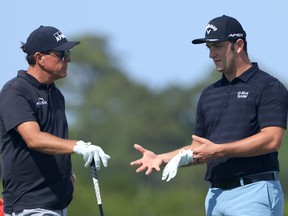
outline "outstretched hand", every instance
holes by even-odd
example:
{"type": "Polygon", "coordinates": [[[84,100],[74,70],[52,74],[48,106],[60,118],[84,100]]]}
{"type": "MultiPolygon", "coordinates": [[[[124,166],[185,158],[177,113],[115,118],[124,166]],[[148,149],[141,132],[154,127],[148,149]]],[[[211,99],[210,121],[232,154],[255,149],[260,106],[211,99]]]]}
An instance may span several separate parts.
{"type": "Polygon", "coordinates": [[[143,154],[142,158],[131,162],[130,165],[133,166],[139,166],[136,170],[137,174],[139,172],[143,172],[146,170],[145,174],[148,175],[152,173],[153,169],[157,170],[155,171],[160,171],[160,167],[163,162],[163,161],[160,156],[157,155],[153,152],[148,150],[137,144],[134,144],[134,148],[138,151],[143,154]]]}

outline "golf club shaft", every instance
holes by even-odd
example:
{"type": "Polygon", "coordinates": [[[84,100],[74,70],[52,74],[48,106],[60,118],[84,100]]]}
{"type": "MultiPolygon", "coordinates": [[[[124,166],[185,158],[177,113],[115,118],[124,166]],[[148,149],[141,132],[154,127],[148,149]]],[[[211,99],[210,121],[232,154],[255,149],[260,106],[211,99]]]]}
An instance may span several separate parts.
{"type": "Polygon", "coordinates": [[[91,168],[92,176],[95,192],[98,205],[100,213],[100,216],[104,216],[104,214],[103,210],[101,197],[99,184],[98,180],[97,171],[96,169],[94,159],[91,163],[91,168]]]}

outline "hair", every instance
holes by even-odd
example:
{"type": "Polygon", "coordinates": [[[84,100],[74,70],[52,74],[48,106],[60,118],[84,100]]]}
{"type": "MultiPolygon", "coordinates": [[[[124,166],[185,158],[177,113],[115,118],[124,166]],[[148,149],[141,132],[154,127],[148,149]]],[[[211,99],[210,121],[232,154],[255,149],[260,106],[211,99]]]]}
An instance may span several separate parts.
{"type": "MultiPolygon", "coordinates": [[[[247,43],[246,39],[242,39],[244,42],[244,48],[243,48],[245,52],[247,55],[248,57],[248,52],[247,43]]],[[[238,39],[241,39],[239,38],[237,39],[235,39],[229,40],[230,43],[235,44],[238,39]]]]}
{"type": "Polygon", "coordinates": [[[34,55],[32,54],[33,55],[28,55],[25,47],[26,44],[22,42],[21,45],[20,49],[21,48],[23,52],[27,54],[26,56],[26,60],[30,66],[34,66],[36,64],[36,60],[34,55]]]}

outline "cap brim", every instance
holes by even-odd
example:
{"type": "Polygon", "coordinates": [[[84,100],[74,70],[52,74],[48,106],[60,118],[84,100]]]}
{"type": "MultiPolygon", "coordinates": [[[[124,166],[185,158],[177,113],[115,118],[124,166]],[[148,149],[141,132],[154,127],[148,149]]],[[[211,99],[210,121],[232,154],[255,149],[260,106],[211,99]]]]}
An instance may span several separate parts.
{"type": "Polygon", "coordinates": [[[218,42],[222,42],[227,40],[227,38],[223,39],[219,39],[205,38],[202,38],[198,39],[192,40],[192,43],[195,44],[199,44],[208,42],[213,43],[213,42],[217,43],[218,42]]]}
{"type": "Polygon", "coordinates": [[[199,38],[201,39],[196,39],[192,40],[193,45],[194,44],[199,44],[207,42],[206,41],[206,39],[204,38],[199,38]]]}
{"type": "Polygon", "coordinates": [[[73,47],[81,43],[79,42],[81,41],[71,41],[67,42],[53,49],[55,51],[64,51],[72,49],[73,47]]]}

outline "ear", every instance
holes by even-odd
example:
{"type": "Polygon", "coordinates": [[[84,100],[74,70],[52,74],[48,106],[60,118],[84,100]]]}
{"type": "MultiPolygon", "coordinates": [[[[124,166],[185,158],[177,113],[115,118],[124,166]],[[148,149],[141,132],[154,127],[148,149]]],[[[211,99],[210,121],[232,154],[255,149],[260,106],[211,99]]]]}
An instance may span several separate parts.
{"type": "Polygon", "coordinates": [[[235,50],[239,53],[244,49],[244,45],[245,45],[244,41],[242,39],[238,39],[234,45],[235,45],[235,50]]]}
{"type": "Polygon", "coordinates": [[[34,54],[35,59],[38,64],[43,65],[44,63],[44,56],[46,55],[41,54],[43,53],[37,52],[34,54]]]}

